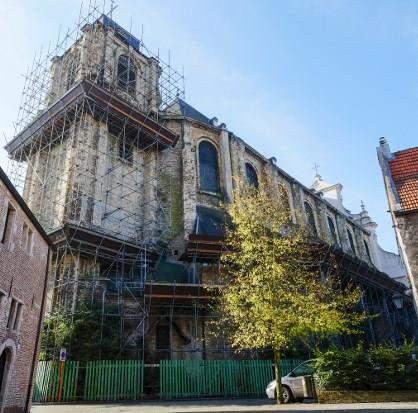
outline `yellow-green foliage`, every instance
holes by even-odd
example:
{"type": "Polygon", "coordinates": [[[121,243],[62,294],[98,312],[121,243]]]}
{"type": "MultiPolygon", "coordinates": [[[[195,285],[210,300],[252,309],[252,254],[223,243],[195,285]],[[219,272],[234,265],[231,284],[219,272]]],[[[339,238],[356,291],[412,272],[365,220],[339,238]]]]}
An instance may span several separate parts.
{"type": "Polygon", "coordinates": [[[261,183],[258,190],[239,182],[234,192],[234,201],[228,208],[231,221],[226,238],[226,247],[228,251],[222,257],[224,284],[219,301],[220,324],[224,330],[228,332],[232,345],[239,348],[273,348],[277,351],[285,350],[295,339],[303,339],[313,334],[320,336],[331,335],[353,331],[353,326],[362,321],[363,316],[355,311],[361,293],[353,287],[342,288],[338,273],[327,245],[312,244],[306,229],[291,222],[288,206],[276,198],[270,182],[261,183]]]}

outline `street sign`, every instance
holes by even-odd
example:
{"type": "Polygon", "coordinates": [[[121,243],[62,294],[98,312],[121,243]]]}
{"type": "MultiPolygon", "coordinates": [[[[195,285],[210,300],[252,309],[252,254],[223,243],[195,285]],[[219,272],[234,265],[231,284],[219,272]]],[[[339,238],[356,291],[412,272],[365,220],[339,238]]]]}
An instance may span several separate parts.
{"type": "Polygon", "coordinates": [[[60,360],[61,362],[65,362],[67,357],[67,355],[66,348],[61,348],[60,351],[60,360]]]}

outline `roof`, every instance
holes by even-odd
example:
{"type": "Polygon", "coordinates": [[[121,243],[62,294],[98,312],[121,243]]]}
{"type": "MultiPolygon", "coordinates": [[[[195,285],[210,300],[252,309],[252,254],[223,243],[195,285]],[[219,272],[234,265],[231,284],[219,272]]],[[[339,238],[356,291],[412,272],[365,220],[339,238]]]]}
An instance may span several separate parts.
{"type": "Polygon", "coordinates": [[[39,233],[50,246],[52,244],[50,239],[32,212],[15,187],[11,182],[2,168],[0,166],[0,179],[4,184],[12,195],[15,200],[38,231],[39,233]]]}
{"type": "Polygon", "coordinates": [[[399,198],[402,210],[407,212],[410,211],[418,210],[418,147],[416,147],[393,153],[393,158],[389,160],[389,166],[391,173],[399,198]]]}
{"type": "Polygon", "coordinates": [[[185,117],[190,118],[203,123],[207,124],[212,125],[210,119],[193,107],[180,98],[177,98],[181,114],[185,117]]]}

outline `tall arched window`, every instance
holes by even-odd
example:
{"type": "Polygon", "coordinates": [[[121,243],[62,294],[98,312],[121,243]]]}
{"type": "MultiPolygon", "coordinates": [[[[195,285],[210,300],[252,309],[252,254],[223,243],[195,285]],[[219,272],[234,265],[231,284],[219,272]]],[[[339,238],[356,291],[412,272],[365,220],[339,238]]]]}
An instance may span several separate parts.
{"type": "Polygon", "coordinates": [[[284,184],[279,184],[278,187],[279,194],[279,198],[280,202],[284,209],[288,212],[288,213],[290,217],[290,211],[291,211],[290,207],[290,203],[289,194],[284,184]]]}
{"type": "Polygon", "coordinates": [[[318,236],[315,220],[314,213],[310,204],[306,201],[305,200],[304,205],[305,211],[308,225],[308,229],[312,236],[318,236]]]}
{"type": "Polygon", "coordinates": [[[351,250],[352,250],[353,254],[357,255],[357,252],[355,246],[354,238],[351,230],[347,228],[348,229],[346,229],[349,242],[351,250]]]}
{"type": "Polygon", "coordinates": [[[255,187],[256,188],[258,188],[259,185],[257,173],[253,166],[249,163],[246,163],[245,166],[246,172],[246,176],[248,184],[255,187]]]}
{"type": "Polygon", "coordinates": [[[327,215],[327,221],[329,233],[331,241],[333,244],[337,244],[338,242],[337,234],[333,219],[332,220],[331,216],[327,215]]]}
{"type": "Polygon", "coordinates": [[[121,89],[125,90],[129,93],[134,93],[136,89],[136,74],[135,67],[131,58],[125,55],[121,55],[118,60],[117,75],[117,79],[118,85],[121,89]]]}
{"type": "Polygon", "coordinates": [[[364,245],[366,252],[367,255],[370,262],[371,263],[373,263],[371,256],[370,250],[368,244],[366,240],[362,240],[364,241],[364,245]]]}
{"type": "Polygon", "coordinates": [[[207,141],[202,141],[199,145],[199,167],[200,189],[206,191],[215,193],[219,193],[219,179],[218,156],[218,151],[214,145],[207,141]]]}

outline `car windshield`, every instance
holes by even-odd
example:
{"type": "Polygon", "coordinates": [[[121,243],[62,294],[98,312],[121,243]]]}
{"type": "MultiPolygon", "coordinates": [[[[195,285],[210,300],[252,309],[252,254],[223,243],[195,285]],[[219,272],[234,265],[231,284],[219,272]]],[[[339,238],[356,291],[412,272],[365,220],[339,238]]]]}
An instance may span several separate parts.
{"type": "Polygon", "coordinates": [[[296,367],[291,373],[292,376],[296,377],[308,375],[313,375],[314,373],[314,361],[310,360],[310,361],[305,362],[296,367]]]}

